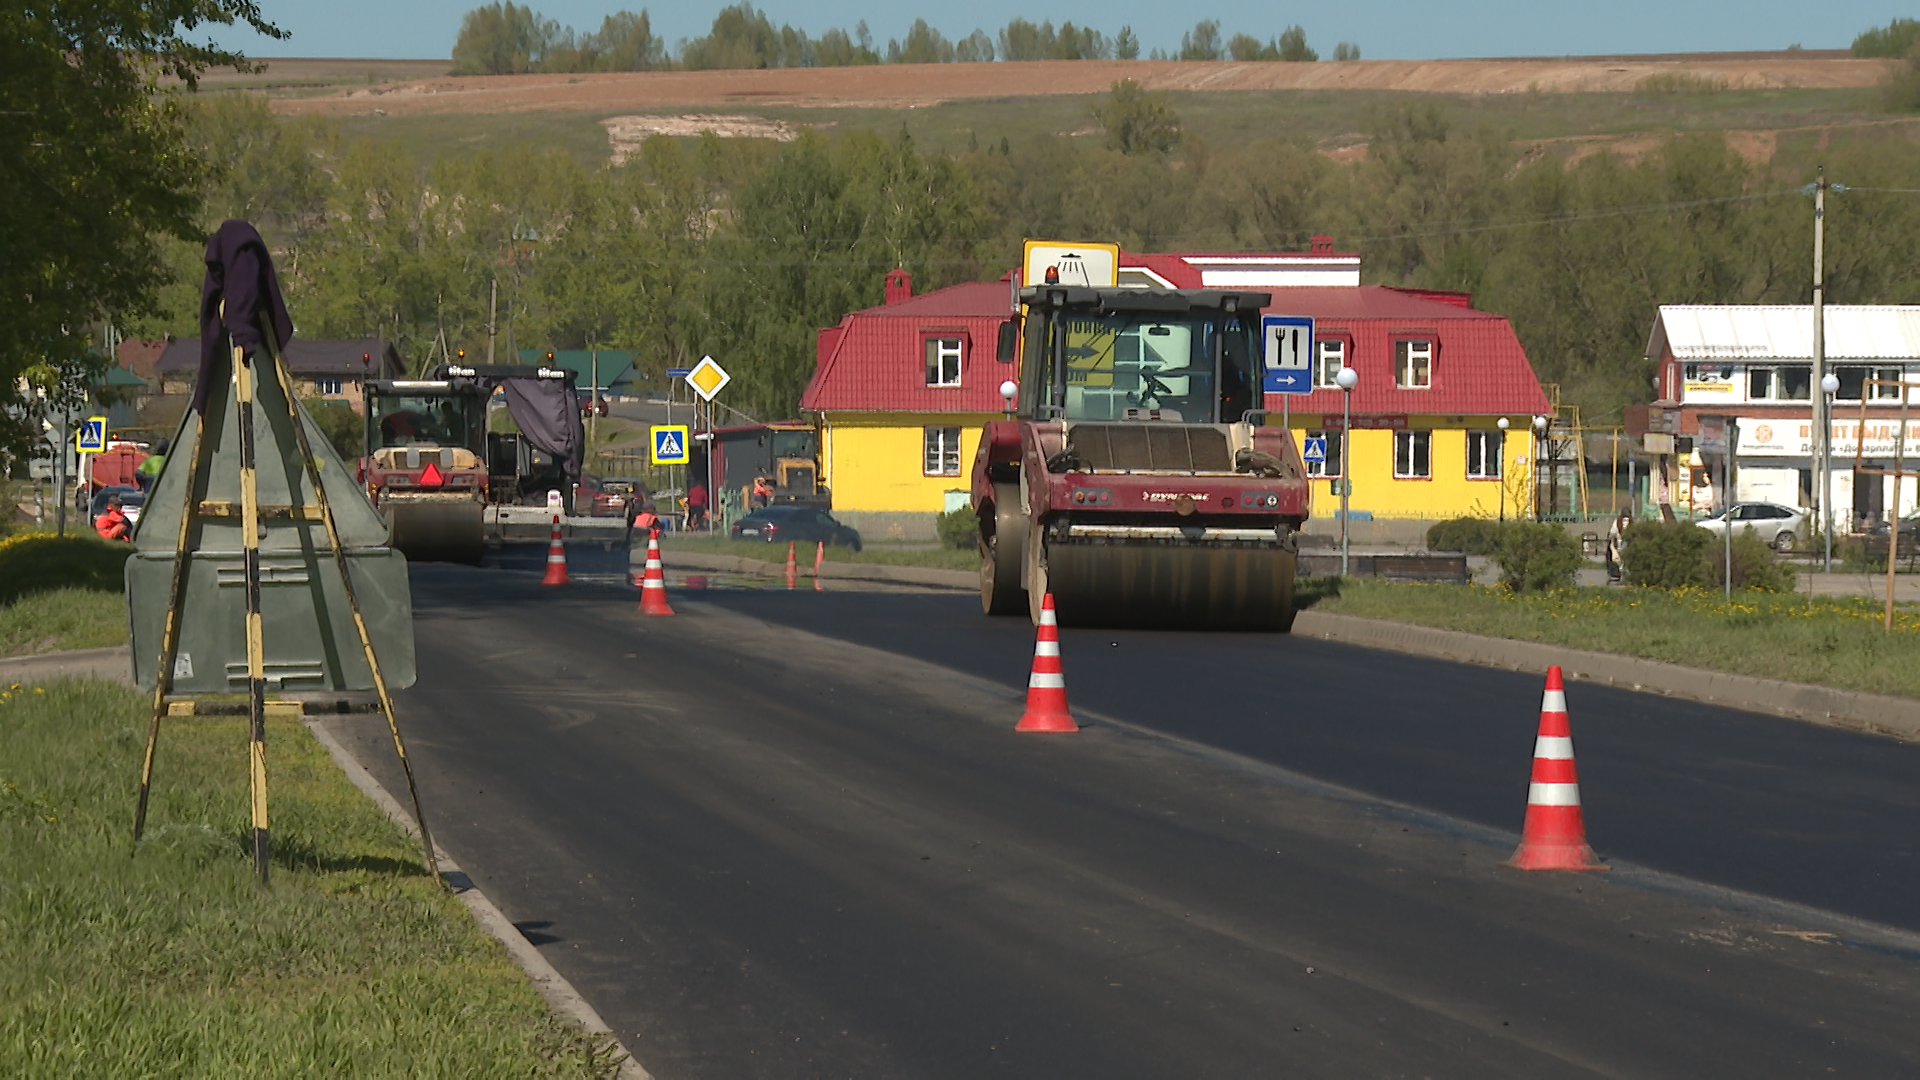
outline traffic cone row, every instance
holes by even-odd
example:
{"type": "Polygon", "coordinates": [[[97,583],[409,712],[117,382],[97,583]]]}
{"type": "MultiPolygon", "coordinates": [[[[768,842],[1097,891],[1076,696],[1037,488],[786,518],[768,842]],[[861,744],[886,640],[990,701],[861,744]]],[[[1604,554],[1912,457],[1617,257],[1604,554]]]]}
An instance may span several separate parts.
{"type": "Polygon", "coordinates": [[[821,580],[821,571],[824,561],[824,541],[817,542],[816,553],[813,570],[813,587],[816,592],[823,591],[821,580]]]}
{"type": "Polygon", "coordinates": [[[1036,629],[1035,652],[1030,674],[1025,710],[1014,729],[1019,732],[1077,732],[1079,728],[1070,715],[1059,646],[1059,634],[1053,597],[1050,592],[1043,596],[1040,622],[1036,629]]]}
{"type": "Polygon", "coordinates": [[[789,590],[796,588],[797,580],[796,549],[795,543],[790,541],[785,566],[785,577],[786,585],[789,590]]]}
{"type": "Polygon", "coordinates": [[[1534,756],[1528,802],[1521,843],[1507,865],[1526,870],[1603,870],[1586,839],[1561,668],[1556,665],[1548,669],[1534,756]]]}
{"type": "Polygon", "coordinates": [[[653,616],[671,616],[675,614],[668,603],[663,568],[658,541],[658,530],[652,530],[649,535],[646,563],[640,583],[641,590],[639,610],[642,615],[653,616]]]}
{"type": "Polygon", "coordinates": [[[546,571],[541,584],[548,586],[568,585],[570,581],[561,530],[561,514],[556,511],[553,516],[549,550],[546,562],[546,571]]]}

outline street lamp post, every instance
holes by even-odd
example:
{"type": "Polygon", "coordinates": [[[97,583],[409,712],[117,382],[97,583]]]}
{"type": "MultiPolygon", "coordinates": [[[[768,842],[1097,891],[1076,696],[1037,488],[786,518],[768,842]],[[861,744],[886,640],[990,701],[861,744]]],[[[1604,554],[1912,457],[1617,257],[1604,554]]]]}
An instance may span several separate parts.
{"type": "Polygon", "coordinates": [[[1531,483],[1534,520],[1537,522],[1541,520],[1541,501],[1537,486],[1541,457],[1541,447],[1549,422],[1545,415],[1537,415],[1533,417],[1531,425],[1533,433],[1532,475],[1533,485],[1531,483]]]}
{"type": "Polygon", "coordinates": [[[1820,489],[1815,499],[1820,515],[1820,524],[1824,540],[1823,571],[1831,573],[1832,540],[1831,536],[1832,516],[1830,511],[1831,495],[1831,471],[1832,449],[1831,426],[1832,406],[1841,382],[1833,372],[1827,372],[1821,377],[1819,385],[1826,407],[1821,418],[1821,429],[1817,435],[1821,459],[1817,464],[1816,472],[1820,489]]]}
{"type": "Polygon", "coordinates": [[[1350,451],[1351,411],[1351,394],[1358,381],[1358,374],[1353,368],[1343,366],[1336,375],[1336,384],[1343,392],[1344,420],[1341,432],[1341,577],[1348,576],[1350,567],[1349,520],[1349,500],[1351,492],[1351,477],[1352,465],[1350,451]]]}
{"type": "Polygon", "coordinates": [[[1498,470],[1497,474],[1500,488],[1500,520],[1504,525],[1505,517],[1505,477],[1504,472],[1505,450],[1505,436],[1510,426],[1510,422],[1507,417],[1503,416],[1497,419],[1497,426],[1501,434],[1500,444],[1497,454],[1498,470]]]}

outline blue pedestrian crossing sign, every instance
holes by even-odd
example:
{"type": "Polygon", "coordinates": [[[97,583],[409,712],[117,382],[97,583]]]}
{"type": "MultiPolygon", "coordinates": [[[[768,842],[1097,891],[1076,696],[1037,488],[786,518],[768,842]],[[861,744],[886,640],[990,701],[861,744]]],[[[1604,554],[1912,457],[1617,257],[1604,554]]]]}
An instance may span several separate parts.
{"type": "Polygon", "coordinates": [[[1304,394],[1312,392],[1313,318],[1304,316],[1266,315],[1261,320],[1263,351],[1263,387],[1265,393],[1304,394]]]}
{"type": "Polygon", "coordinates": [[[1327,450],[1327,439],[1323,436],[1305,438],[1304,442],[1303,459],[1308,462],[1325,463],[1327,450]]]}
{"type": "Polygon", "coordinates": [[[107,418],[103,416],[94,416],[82,421],[76,433],[76,448],[78,453],[104,453],[107,442],[107,418]]]}
{"type": "Polygon", "coordinates": [[[651,430],[651,462],[655,465],[684,465],[689,463],[690,430],[688,425],[656,425],[651,430]]]}

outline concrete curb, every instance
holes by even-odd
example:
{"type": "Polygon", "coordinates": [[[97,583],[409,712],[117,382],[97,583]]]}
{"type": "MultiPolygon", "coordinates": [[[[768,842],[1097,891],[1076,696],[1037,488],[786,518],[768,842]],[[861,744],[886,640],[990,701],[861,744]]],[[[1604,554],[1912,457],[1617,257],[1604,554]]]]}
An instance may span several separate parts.
{"type": "Polygon", "coordinates": [[[96,678],[130,684],[132,680],[129,645],[57,652],[29,656],[0,659],[0,682],[7,683],[30,680],[49,680],[63,678],[96,678]]]}
{"type": "MultiPolygon", "coordinates": [[[[861,580],[921,585],[966,590],[978,589],[977,572],[920,567],[825,562],[821,571],[822,580],[861,580]]],[[[662,557],[664,565],[677,569],[708,570],[776,577],[784,574],[784,562],[765,561],[735,556],[673,551],[663,546],[662,557]]],[[[645,550],[644,546],[636,548],[629,566],[644,567],[645,550]]],[[[801,568],[801,578],[812,578],[810,557],[801,568]]]]}
{"type": "Polygon", "coordinates": [[[1306,610],[1298,614],[1293,632],[1333,641],[1491,667],[1542,672],[1550,665],[1560,664],[1566,677],[1907,740],[1920,740],[1920,701],[1691,668],[1657,661],[1366,618],[1306,610]]]}
{"type": "MultiPolygon", "coordinates": [[[[622,1080],[651,1080],[651,1074],[641,1066],[601,1016],[480,890],[437,842],[434,846],[443,877],[480,926],[503,945],[516,964],[521,967],[551,1009],[574,1019],[590,1034],[610,1038],[624,1057],[619,1074],[622,1080]]],[[[418,838],[418,829],[412,817],[327,729],[318,720],[307,720],[306,725],[351,782],[411,836],[418,838]]]]}

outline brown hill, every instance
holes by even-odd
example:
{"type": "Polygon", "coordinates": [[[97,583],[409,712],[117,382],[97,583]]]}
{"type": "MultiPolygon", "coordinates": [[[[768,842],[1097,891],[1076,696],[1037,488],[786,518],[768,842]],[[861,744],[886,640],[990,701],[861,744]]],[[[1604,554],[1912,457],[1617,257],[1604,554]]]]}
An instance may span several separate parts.
{"type": "Polygon", "coordinates": [[[274,110],[289,115],[445,114],[556,111],[610,112],[722,107],[816,107],[917,108],[953,100],[1100,94],[1118,80],[1132,78],[1149,89],[1188,92],[1355,89],[1470,94],[1632,92],[1650,80],[1733,89],[1868,87],[1878,82],[1893,62],[1787,52],[1663,57],[1265,63],[1164,61],[1016,62],[838,68],[419,78],[274,101],[274,110]]]}

